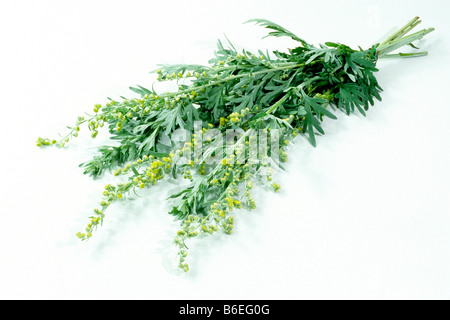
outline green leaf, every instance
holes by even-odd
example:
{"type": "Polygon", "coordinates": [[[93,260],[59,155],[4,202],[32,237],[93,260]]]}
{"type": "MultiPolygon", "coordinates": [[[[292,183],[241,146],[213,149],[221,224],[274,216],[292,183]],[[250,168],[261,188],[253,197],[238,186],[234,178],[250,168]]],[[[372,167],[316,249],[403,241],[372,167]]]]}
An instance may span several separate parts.
{"type": "Polygon", "coordinates": [[[193,187],[188,187],[188,188],[176,193],[171,195],[172,196],[170,196],[165,199],[172,199],[180,197],[182,195],[191,191],[193,187]]]}
{"type": "Polygon", "coordinates": [[[131,168],[134,174],[136,175],[140,175],[138,171],[136,169],[134,165],[131,165],[131,168]]]}
{"type": "Polygon", "coordinates": [[[152,148],[155,146],[156,142],[156,137],[159,131],[160,127],[158,126],[157,128],[153,130],[153,131],[141,144],[138,149],[139,149],[140,152],[144,151],[145,152],[149,152],[151,148],[152,148]]]}
{"type": "Polygon", "coordinates": [[[308,43],[291,32],[283,27],[271,21],[264,19],[251,19],[247,21],[244,23],[255,22],[257,24],[269,29],[273,30],[275,30],[271,32],[266,36],[263,38],[270,36],[278,37],[282,37],[284,36],[289,37],[296,41],[300,42],[305,47],[311,47],[308,43]]]}
{"type": "Polygon", "coordinates": [[[325,46],[326,45],[329,47],[338,48],[340,44],[339,43],[329,42],[325,42],[325,46]]]}
{"type": "Polygon", "coordinates": [[[318,113],[320,113],[328,117],[329,118],[336,120],[338,118],[326,108],[321,105],[316,105],[312,107],[314,108],[314,110],[318,113]]]}
{"type": "Polygon", "coordinates": [[[297,115],[300,117],[306,115],[307,113],[304,106],[300,105],[299,104],[297,115]]]}
{"type": "Polygon", "coordinates": [[[351,54],[350,57],[351,60],[357,64],[364,67],[375,67],[375,62],[370,60],[369,61],[369,56],[367,52],[361,51],[360,52],[356,52],[351,54]]]}
{"type": "Polygon", "coordinates": [[[134,92],[138,93],[142,97],[146,95],[146,94],[150,94],[153,93],[149,90],[145,88],[138,85],[139,88],[131,87],[128,88],[134,92]]]}
{"type": "Polygon", "coordinates": [[[312,146],[315,147],[316,147],[316,142],[314,130],[312,125],[310,123],[308,126],[308,130],[309,140],[312,146]]]}

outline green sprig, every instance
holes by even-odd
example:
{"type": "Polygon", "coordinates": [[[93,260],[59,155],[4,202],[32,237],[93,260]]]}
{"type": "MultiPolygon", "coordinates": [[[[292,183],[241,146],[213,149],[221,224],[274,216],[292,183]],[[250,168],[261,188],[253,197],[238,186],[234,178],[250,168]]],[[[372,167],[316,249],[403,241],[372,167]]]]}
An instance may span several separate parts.
{"type": "Polygon", "coordinates": [[[331,42],[314,46],[278,24],[262,19],[248,20],[270,30],[268,36],[292,38],[298,46],[283,52],[274,50],[272,59],[268,52],[237,51],[231,43],[226,48],[219,39],[215,54],[208,66],[188,64],[162,65],[156,70],[157,81],[176,81],[180,87],[178,91],[162,93],[140,86],[129,88],[140,97],[117,101],[111,99],[104,105],[94,105],[94,115],[78,118],[75,127],[69,127],[69,133],[58,140],[39,138],[36,143],[39,147],[54,145],[62,148],[72,138],[77,136],[81,126],[87,125],[93,138],[97,136],[98,128],[106,125],[113,141],[119,142],[119,146],[102,146],[94,158],[81,164],[86,174],[98,177],[106,170],[114,170],[114,175],[127,177],[126,182],[106,186],[99,205],[86,228],[76,235],[83,240],[88,240],[105,219],[108,207],[117,201],[124,201],[128,194],[151,187],[164,180],[183,178],[188,181],[188,187],[175,191],[167,200],[173,205],[170,213],[181,225],[175,237],[179,260],[178,267],[186,272],[190,269],[187,260],[188,242],[192,239],[222,231],[228,234],[233,232],[235,219],[232,214],[237,208],[256,209],[256,203],[252,196],[253,184],[260,184],[277,192],[282,187],[272,180],[273,167],[281,167],[287,159],[287,147],[299,133],[304,135],[314,147],[317,143],[316,136],[326,134],[323,125],[324,118],[337,119],[336,112],[351,113],[358,112],[364,116],[375,100],[381,100],[381,88],[375,76],[377,61],[381,58],[406,58],[426,55],[426,52],[406,53],[392,53],[405,46],[416,47],[413,43],[435,29],[429,28],[408,35],[421,21],[416,17],[379,44],[375,44],[366,50],[357,50],[343,44],[331,42]],[[178,141],[176,135],[180,128],[190,133],[186,141],[178,141]],[[230,143],[229,130],[238,135],[230,143]]]}

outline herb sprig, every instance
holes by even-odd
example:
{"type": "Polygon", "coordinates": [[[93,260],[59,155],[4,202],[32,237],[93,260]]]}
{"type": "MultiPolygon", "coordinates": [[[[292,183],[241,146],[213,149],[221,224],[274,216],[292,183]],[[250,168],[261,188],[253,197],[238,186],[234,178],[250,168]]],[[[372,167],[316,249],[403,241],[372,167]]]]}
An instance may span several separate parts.
{"type": "Polygon", "coordinates": [[[107,125],[112,140],[119,142],[118,146],[102,146],[94,158],[81,164],[85,174],[98,177],[107,170],[114,170],[114,176],[127,176],[126,182],[106,185],[103,195],[86,228],[76,235],[83,240],[89,240],[96,228],[104,222],[106,209],[116,201],[123,201],[128,194],[150,187],[165,179],[184,177],[190,185],[168,197],[173,206],[169,213],[180,222],[180,229],[175,237],[179,258],[178,267],[186,272],[190,269],[186,261],[189,239],[220,231],[232,234],[234,221],[233,210],[244,208],[251,210],[257,207],[251,193],[254,183],[262,184],[277,192],[281,186],[272,180],[273,168],[281,167],[287,160],[286,148],[298,134],[304,135],[316,147],[316,135],[325,133],[322,125],[324,118],[337,119],[335,110],[349,114],[358,112],[364,115],[376,100],[381,100],[381,88],[375,76],[377,61],[382,58],[423,56],[428,52],[402,53],[391,53],[404,46],[416,47],[413,43],[435,29],[429,28],[407,35],[421,21],[416,17],[385,40],[366,49],[353,49],[344,44],[329,42],[314,46],[278,24],[264,19],[248,20],[270,30],[267,36],[288,37],[294,40],[297,46],[284,52],[275,50],[272,56],[263,52],[238,51],[230,42],[227,48],[219,39],[216,53],[207,66],[190,64],[162,65],[155,71],[158,81],[177,81],[179,91],[161,93],[139,86],[130,88],[139,98],[111,100],[104,105],[94,105],[94,114],[80,117],[60,141],[38,138],[37,146],[54,145],[61,148],[78,134],[81,125],[86,125],[95,139],[100,128],[107,125]]]}

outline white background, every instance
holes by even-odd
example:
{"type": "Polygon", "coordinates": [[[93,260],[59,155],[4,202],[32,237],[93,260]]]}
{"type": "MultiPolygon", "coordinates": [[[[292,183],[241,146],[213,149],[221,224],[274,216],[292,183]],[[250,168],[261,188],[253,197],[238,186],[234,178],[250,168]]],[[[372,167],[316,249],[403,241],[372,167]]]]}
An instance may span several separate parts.
{"type": "Polygon", "coordinates": [[[0,299],[389,299],[450,299],[450,163],[449,46],[449,1],[169,1],[2,1],[0,5],[0,105],[3,116],[0,125],[1,152],[0,221],[0,299]],[[261,27],[241,23],[252,18],[264,18],[275,21],[312,43],[334,41],[367,48],[416,15],[422,18],[424,27],[434,26],[437,30],[417,44],[431,53],[427,57],[398,61],[380,61],[378,79],[385,92],[367,116],[338,114],[339,121],[325,121],[326,136],[318,137],[318,147],[314,149],[300,136],[290,150],[287,170],[275,175],[283,190],[278,194],[262,191],[256,193],[258,210],[237,212],[233,236],[218,235],[192,242],[189,259],[192,270],[187,274],[176,272],[174,261],[176,251],[171,242],[178,225],[167,213],[170,208],[164,199],[175,186],[167,183],[142,193],[142,198],[124,205],[117,204],[110,208],[104,225],[88,243],[80,242],[73,234],[83,229],[99,199],[104,185],[115,180],[108,174],[96,181],[84,175],[78,165],[95,154],[95,146],[108,142],[106,134],[93,141],[84,133],[64,150],[35,148],[37,136],[55,137],[96,103],[105,103],[106,97],[135,96],[127,87],[136,84],[151,86],[155,77],[147,73],[162,63],[206,63],[213,54],[217,40],[226,34],[237,48],[283,50],[295,44],[289,39],[260,39],[266,32],[261,27]]]}

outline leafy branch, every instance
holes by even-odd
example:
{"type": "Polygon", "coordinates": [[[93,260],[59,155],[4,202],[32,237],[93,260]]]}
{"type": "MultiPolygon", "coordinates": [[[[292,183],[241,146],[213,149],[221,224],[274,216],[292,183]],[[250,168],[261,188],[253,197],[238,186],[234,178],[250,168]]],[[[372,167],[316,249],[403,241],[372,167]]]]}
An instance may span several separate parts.
{"type": "Polygon", "coordinates": [[[101,146],[96,156],[80,165],[86,174],[97,177],[107,170],[114,170],[114,175],[127,177],[126,182],[106,186],[99,204],[85,229],[76,236],[87,241],[104,221],[108,207],[118,201],[124,201],[129,194],[147,188],[153,188],[157,183],[166,179],[186,179],[188,186],[171,194],[167,200],[174,204],[170,213],[181,225],[175,237],[179,257],[178,268],[188,272],[187,252],[190,239],[222,231],[228,234],[233,233],[234,221],[233,211],[242,208],[250,210],[257,207],[251,193],[255,183],[278,192],[281,186],[272,180],[274,168],[281,168],[288,158],[287,148],[298,134],[304,135],[315,148],[317,144],[316,136],[325,134],[323,123],[326,118],[337,120],[336,111],[349,115],[357,111],[364,116],[376,100],[380,101],[382,89],[376,78],[378,60],[382,58],[406,58],[426,55],[426,51],[413,53],[392,53],[405,46],[416,48],[413,42],[435,30],[430,28],[409,34],[420,22],[417,16],[385,40],[366,49],[357,49],[335,42],[326,42],[317,46],[310,44],[282,26],[265,19],[248,20],[269,30],[267,36],[288,37],[297,42],[298,46],[286,51],[263,52],[237,51],[228,39],[229,47],[225,48],[220,39],[209,65],[184,64],[162,65],[155,71],[157,81],[176,81],[179,90],[162,93],[138,85],[130,88],[139,98],[110,99],[103,105],[95,104],[93,115],[79,117],[74,126],[68,127],[69,132],[59,140],[37,138],[37,147],[52,146],[63,147],[78,134],[80,127],[87,126],[94,139],[100,128],[106,125],[113,141],[119,142],[119,146],[101,146]]]}

